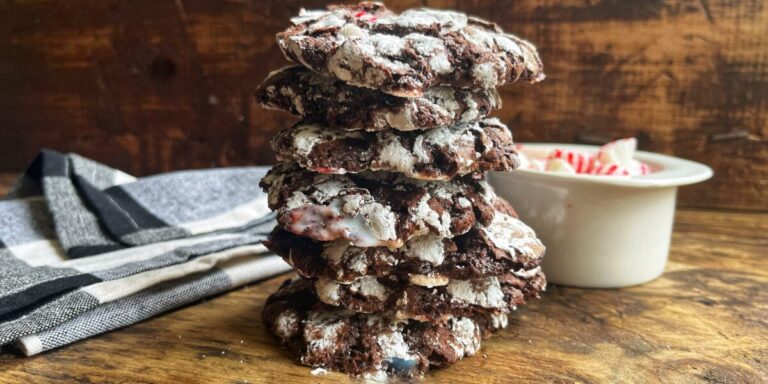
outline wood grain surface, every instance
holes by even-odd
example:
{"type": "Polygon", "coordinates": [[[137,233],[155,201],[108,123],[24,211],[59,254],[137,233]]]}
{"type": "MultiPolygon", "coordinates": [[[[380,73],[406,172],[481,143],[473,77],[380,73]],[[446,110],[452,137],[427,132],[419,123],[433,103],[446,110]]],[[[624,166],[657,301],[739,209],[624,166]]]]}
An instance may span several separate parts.
{"type": "MultiPolygon", "coordinates": [[[[664,276],[646,285],[622,289],[582,289],[551,286],[541,299],[526,305],[510,316],[510,327],[485,342],[477,355],[448,368],[427,375],[425,383],[512,383],[517,382],[592,383],[768,383],[768,260],[764,257],[768,244],[768,214],[686,210],[678,211],[669,263],[664,276]]],[[[336,373],[313,376],[310,368],[298,364],[291,353],[280,348],[261,324],[260,315],[264,301],[288,275],[236,290],[144,322],[26,359],[11,351],[0,352],[0,383],[285,383],[333,383],[358,381],[336,373]]]]}
{"type": "MultiPolygon", "coordinates": [[[[275,45],[273,34],[283,29],[301,6],[320,7],[327,1],[109,0],[21,0],[0,2],[0,168],[21,171],[42,146],[76,152],[138,175],[178,169],[272,162],[267,140],[275,131],[292,123],[292,116],[260,109],[252,100],[251,93],[268,72],[286,63],[275,45]]],[[[623,136],[638,136],[642,149],[678,155],[710,164],[716,173],[713,180],[681,192],[681,205],[768,210],[768,7],[763,0],[639,0],[635,1],[531,0],[393,0],[386,3],[397,10],[424,5],[459,9],[498,22],[503,28],[533,41],[540,49],[549,79],[535,86],[517,85],[503,88],[505,108],[497,114],[512,127],[518,141],[579,142],[597,144],[623,136]]]]}

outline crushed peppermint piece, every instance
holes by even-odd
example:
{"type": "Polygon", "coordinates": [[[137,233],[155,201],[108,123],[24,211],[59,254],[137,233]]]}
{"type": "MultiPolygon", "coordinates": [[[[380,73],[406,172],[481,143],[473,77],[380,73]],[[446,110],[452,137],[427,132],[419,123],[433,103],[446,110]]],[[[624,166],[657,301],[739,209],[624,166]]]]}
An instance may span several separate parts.
{"type": "Polygon", "coordinates": [[[519,156],[521,169],[576,175],[591,175],[625,177],[639,176],[648,174],[652,172],[651,166],[633,158],[638,141],[634,138],[626,138],[611,142],[600,147],[597,153],[557,148],[548,151],[536,149],[529,149],[521,144],[515,144],[519,156]]]}

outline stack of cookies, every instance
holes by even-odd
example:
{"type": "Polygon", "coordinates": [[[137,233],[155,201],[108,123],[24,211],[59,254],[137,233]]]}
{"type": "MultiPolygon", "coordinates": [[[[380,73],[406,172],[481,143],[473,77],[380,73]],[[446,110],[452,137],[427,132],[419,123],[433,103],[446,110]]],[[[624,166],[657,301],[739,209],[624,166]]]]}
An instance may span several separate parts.
{"type": "Polygon", "coordinates": [[[508,127],[487,114],[501,106],[496,87],[521,79],[535,83],[545,78],[537,52],[530,43],[502,32],[496,24],[456,12],[420,9],[395,14],[376,2],[349,6],[330,6],[327,10],[304,11],[292,20],[293,26],[277,35],[278,45],[289,60],[302,65],[275,70],[259,87],[256,97],[264,107],[288,111],[301,117],[301,121],[277,134],[272,143],[279,161],[260,184],[268,192],[270,208],[277,211],[278,224],[266,245],[298,270],[300,277],[287,282],[266,301],[263,318],[268,328],[283,344],[298,352],[301,363],[321,368],[376,377],[391,375],[409,376],[449,364],[477,352],[482,338],[507,325],[507,314],[545,289],[545,280],[539,266],[545,249],[530,228],[517,219],[512,207],[496,195],[483,179],[487,171],[510,171],[520,165],[508,127]]]}

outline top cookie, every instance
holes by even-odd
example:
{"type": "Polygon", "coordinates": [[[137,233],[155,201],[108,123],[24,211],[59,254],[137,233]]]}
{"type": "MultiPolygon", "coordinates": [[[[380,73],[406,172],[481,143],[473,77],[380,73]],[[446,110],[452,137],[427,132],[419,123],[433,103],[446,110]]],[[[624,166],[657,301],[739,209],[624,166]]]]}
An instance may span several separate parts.
{"type": "Polygon", "coordinates": [[[342,6],[331,6],[326,10],[301,11],[299,16],[291,19],[294,25],[277,35],[277,43],[287,58],[317,72],[338,78],[352,85],[377,89],[390,94],[403,97],[419,97],[430,87],[443,84],[469,88],[492,88],[521,79],[534,83],[544,79],[543,67],[535,47],[528,42],[503,32],[496,24],[460,13],[423,8],[406,11],[399,15],[391,12],[380,3],[364,2],[358,5],[342,6]]]}

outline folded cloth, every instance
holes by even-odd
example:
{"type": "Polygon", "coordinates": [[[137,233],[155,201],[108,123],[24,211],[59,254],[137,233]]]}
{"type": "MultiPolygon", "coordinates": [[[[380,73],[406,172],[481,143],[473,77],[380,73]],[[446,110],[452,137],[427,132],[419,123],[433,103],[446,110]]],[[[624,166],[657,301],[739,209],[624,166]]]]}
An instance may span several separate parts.
{"type": "Polygon", "coordinates": [[[288,271],[290,267],[278,257],[269,253],[261,244],[276,222],[267,207],[266,196],[258,187],[258,182],[266,172],[267,167],[248,167],[176,172],[137,179],[122,172],[73,154],[66,155],[46,150],[41,153],[6,198],[0,201],[0,345],[15,342],[25,354],[31,355],[139,321],[179,306],[261,279],[288,271]]]}

